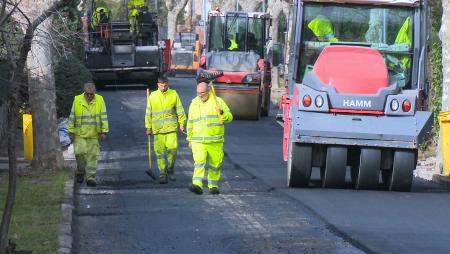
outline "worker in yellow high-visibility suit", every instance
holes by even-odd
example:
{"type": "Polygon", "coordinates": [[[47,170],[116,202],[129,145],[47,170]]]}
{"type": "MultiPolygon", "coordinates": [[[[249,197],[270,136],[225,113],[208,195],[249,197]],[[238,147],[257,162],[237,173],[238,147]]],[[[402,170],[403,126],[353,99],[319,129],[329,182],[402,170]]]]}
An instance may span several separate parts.
{"type": "Polygon", "coordinates": [[[138,26],[138,22],[137,18],[141,9],[141,8],[145,6],[145,0],[129,0],[128,3],[128,16],[130,24],[130,32],[137,32],[139,31],[138,26]]]}
{"type": "Polygon", "coordinates": [[[168,80],[165,76],[158,79],[158,89],[150,94],[147,103],[145,122],[146,131],[147,135],[154,135],[154,149],[157,159],[157,163],[160,174],[159,175],[159,183],[164,184],[168,182],[168,178],[175,182],[174,167],[178,147],[177,130],[179,128],[181,132],[185,132],[184,126],[186,122],[186,117],[182,103],[176,91],[168,88],[168,80]]]}
{"type": "Polygon", "coordinates": [[[96,186],[96,173],[99,151],[99,139],[105,140],[109,131],[109,127],[106,106],[103,97],[97,94],[94,83],[86,83],[84,86],[84,93],[79,95],[75,96],[68,123],[68,130],[73,141],[75,155],[77,163],[77,169],[76,178],[77,182],[82,183],[86,174],[86,182],[88,186],[96,186]]]}
{"type": "Polygon", "coordinates": [[[229,43],[228,41],[229,45],[228,50],[232,51],[238,49],[239,46],[238,45],[235,39],[236,38],[231,37],[228,39],[229,43]]]}
{"type": "Polygon", "coordinates": [[[221,168],[224,156],[224,138],[225,130],[224,123],[228,123],[233,120],[233,116],[229,108],[226,104],[220,97],[216,97],[211,91],[206,83],[202,82],[197,85],[197,97],[193,99],[189,108],[187,128],[187,139],[192,150],[194,162],[194,169],[192,183],[189,190],[197,194],[203,194],[203,180],[206,166],[208,161],[208,186],[210,193],[214,195],[219,194],[219,182],[221,175],[221,168]]]}
{"type": "MultiPolygon", "coordinates": [[[[408,45],[411,49],[412,43],[412,22],[411,17],[407,17],[399,31],[395,40],[395,44],[404,44],[408,45]]],[[[409,56],[401,57],[400,64],[403,69],[409,69],[411,64],[411,60],[409,56]]]]}
{"type": "Polygon", "coordinates": [[[330,42],[338,42],[339,40],[335,37],[334,32],[333,26],[329,19],[323,15],[319,15],[307,24],[308,27],[313,33],[317,38],[319,41],[330,42]]]}

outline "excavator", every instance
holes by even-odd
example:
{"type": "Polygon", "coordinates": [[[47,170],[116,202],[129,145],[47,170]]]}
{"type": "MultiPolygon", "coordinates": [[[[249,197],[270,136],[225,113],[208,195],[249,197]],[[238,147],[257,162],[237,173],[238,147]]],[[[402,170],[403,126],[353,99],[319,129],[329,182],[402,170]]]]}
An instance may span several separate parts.
{"type": "Polygon", "coordinates": [[[433,119],[431,112],[424,110],[424,102],[428,92],[427,67],[427,48],[429,36],[429,9],[427,0],[299,0],[292,6],[293,22],[289,32],[291,40],[286,55],[289,60],[284,72],[287,85],[286,93],[282,98],[283,120],[284,124],[283,151],[284,158],[287,162],[287,186],[292,187],[308,187],[317,182],[323,188],[342,188],[350,184],[357,189],[386,189],[392,191],[410,191],[413,183],[413,172],[417,163],[418,149],[431,131],[433,119]]]}

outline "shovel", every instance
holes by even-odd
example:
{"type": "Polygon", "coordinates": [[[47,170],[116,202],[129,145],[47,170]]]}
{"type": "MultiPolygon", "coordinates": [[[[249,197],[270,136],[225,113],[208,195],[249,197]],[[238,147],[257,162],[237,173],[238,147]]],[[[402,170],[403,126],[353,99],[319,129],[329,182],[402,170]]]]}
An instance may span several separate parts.
{"type": "Polygon", "coordinates": [[[154,173],[153,174],[152,166],[151,149],[151,138],[149,134],[148,137],[148,160],[149,166],[148,170],[145,171],[147,175],[151,177],[154,180],[156,180],[156,177],[154,173]]]}
{"type": "MultiPolygon", "coordinates": [[[[148,162],[149,166],[148,170],[145,171],[148,176],[154,180],[156,180],[156,176],[153,172],[152,167],[151,148],[151,139],[150,135],[147,135],[148,139],[148,162]]],[[[147,89],[147,101],[149,97],[149,89],[147,89]]]]}

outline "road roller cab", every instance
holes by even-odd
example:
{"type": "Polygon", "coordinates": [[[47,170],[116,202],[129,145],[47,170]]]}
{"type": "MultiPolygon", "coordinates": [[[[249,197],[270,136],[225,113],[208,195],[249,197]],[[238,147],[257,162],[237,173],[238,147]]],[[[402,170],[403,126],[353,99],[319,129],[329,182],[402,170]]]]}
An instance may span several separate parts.
{"type": "Polygon", "coordinates": [[[311,184],[312,169],[320,169],[320,183],[322,187],[339,188],[346,186],[346,175],[350,176],[353,186],[358,189],[376,189],[383,185],[389,190],[410,191],[417,158],[417,150],[432,128],[432,112],[423,111],[423,101],[427,92],[426,68],[428,31],[427,1],[411,0],[345,0],[337,2],[330,0],[303,0],[295,5],[295,19],[292,34],[287,93],[283,98],[284,140],[284,157],[287,162],[287,182],[289,187],[305,187],[311,184]]]}
{"type": "Polygon", "coordinates": [[[203,55],[200,61],[200,68],[198,71],[198,80],[200,81],[206,72],[222,71],[224,75],[215,79],[215,84],[216,93],[225,100],[236,118],[245,119],[259,119],[261,115],[267,117],[270,105],[270,90],[271,84],[270,78],[271,68],[266,53],[266,44],[268,40],[268,30],[270,26],[270,18],[267,13],[251,12],[232,12],[222,13],[218,11],[209,12],[207,27],[206,40],[206,47],[203,55]]]}

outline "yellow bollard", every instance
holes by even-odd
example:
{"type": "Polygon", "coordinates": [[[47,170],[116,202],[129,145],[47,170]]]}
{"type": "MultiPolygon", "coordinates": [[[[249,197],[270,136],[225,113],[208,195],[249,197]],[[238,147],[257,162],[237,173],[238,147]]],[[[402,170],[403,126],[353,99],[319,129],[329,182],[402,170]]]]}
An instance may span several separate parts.
{"type": "Polygon", "coordinates": [[[34,156],[33,150],[34,146],[33,145],[33,134],[32,119],[32,115],[30,114],[25,113],[24,115],[23,113],[23,124],[24,144],[24,159],[28,161],[32,161],[33,159],[33,154],[34,156]]]}
{"type": "Polygon", "coordinates": [[[446,111],[448,112],[441,112],[439,115],[440,130],[441,142],[441,146],[443,161],[444,171],[444,175],[449,176],[450,176],[450,111],[446,111]]]}

